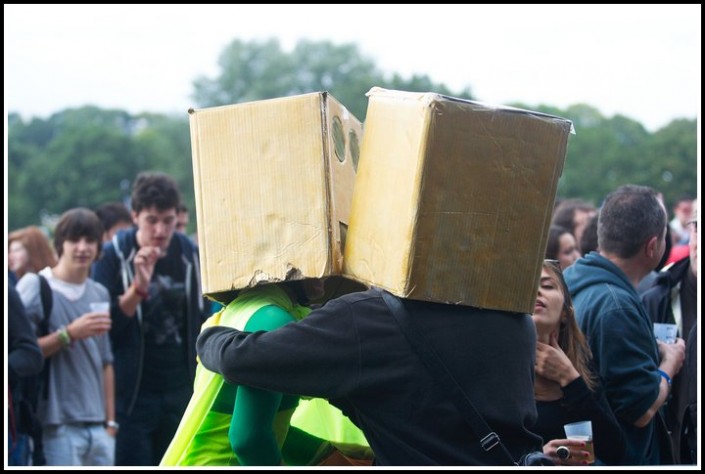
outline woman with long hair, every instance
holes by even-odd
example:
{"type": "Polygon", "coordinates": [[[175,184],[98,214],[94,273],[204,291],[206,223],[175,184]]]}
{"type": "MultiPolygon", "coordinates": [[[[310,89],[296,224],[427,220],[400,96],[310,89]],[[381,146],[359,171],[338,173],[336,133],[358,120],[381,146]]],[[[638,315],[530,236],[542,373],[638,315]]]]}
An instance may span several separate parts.
{"type": "Polygon", "coordinates": [[[599,378],[591,369],[592,355],[588,344],[577,323],[571,298],[558,262],[554,260],[544,260],[536,302],[532,318],[536,326],[537,336],[536,373],[534,386],[538,415],[533,431],[542,436],[544,443],[544,453],[553,458],[557,465],[591,465],[593,456],[598,464],[613,464],[619,462],[625,451],[624,436],[601,388],[599,378]],[[587,451],[585,442],[567,439],[563,426],[569,423],[588,420],[592,422],[594,454],[587,451]]]}

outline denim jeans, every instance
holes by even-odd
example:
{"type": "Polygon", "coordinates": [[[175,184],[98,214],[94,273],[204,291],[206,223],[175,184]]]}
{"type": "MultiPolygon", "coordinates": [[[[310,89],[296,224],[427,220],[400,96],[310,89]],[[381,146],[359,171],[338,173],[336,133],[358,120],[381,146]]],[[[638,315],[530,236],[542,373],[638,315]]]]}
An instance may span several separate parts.
{"type": "Polygon", "coordinates": [[[44,449],[47,465],[62,466],[114,466],[115,441],[113,437],[108,434],[102,423],[76,423],[53,426],[45,426],[43,433],[44,449]]]}
{"type": "Polygon", "coordinates": [[[8,466],[24,466],[31,465],[32,443],[32,439],[29,435],[22,433],[17,433],[17,439],[13,438],[12,433],[8,432],[8,466]]]}

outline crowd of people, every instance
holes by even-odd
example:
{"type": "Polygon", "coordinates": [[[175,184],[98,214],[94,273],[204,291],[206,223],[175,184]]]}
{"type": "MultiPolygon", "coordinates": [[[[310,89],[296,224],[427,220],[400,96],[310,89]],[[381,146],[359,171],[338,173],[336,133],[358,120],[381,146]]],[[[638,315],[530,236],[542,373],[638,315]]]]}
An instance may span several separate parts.
{"type": "MultiPolygon", "coordinates": [[[[10,389],[8,464],[107,466],[208,465],[491,465],[508,463],[481,444],[447,393],[409,345],[379,287],[347,294],[318,305],[309,304],[325,283],[311,279],[262,286],[236,293],[217,307],[201,293],[198,246],[182,232],[189,218],[174,180],[163,173],[144,172],[136,176],[129,206],[111,202],[95,210],[76,208],[64,212],[52,234],[54,248],[40,227],[27,227],[8,234],[8,366],[10,389]],[[346,424],[347,440],[322,439],[293,421],[297,407],[310,398],[330,402],[327,417],[346,424]],[[33,401],[24,381],[46,372],[33,401]],[[40,431],[26,427],[27,410],[36,417],[40,431]],[[41,286],[44,278],[51,289],[49,309],[41,286]]],[[[681,212],[687,201],[677,203],[679,227],[670,227],[667,210],[654,189],[626,184],[616,189],[597,207],[580,200],[560,201],[555,207],[532,315],[395,297],[405,308],[490,426],[495,429],[513,460],[539,450],[557,466],[697,464],[697,201],[690,199],[690,215],[681,212]],[[569,439],[563,427],[570,422],[591,421],[593,454],[584,440],[569,439]],[[655,340],[653,322],[677,324],[678,336],[672,344],[655,340]],[[688,254],[660,270],[668,247],[687,246],[688,254]]]]}

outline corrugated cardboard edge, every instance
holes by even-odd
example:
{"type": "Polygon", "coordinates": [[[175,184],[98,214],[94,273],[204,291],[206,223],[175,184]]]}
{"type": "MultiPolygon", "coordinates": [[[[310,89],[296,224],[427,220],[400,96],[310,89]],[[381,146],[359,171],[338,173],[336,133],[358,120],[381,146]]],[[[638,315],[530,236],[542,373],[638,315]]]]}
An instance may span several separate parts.
{"type": "MultiPolygon", "coordinates": [[[[197,117],[198,111],[191,107],[188,111],[189,116],[191,145],[192,153],[192,169],[194,182],[199,184],[195,188],[203,187],[202,178],[198,164],[201,160],[199,133],[198,128],[199,122],[197,117]]],[[[199,247],[200,258],[199,259],[200,267],[200,272],[202,279],[206,277],[207,273],[205,267],[207,259],[207,249],[203,247],[199,247]]],[[[203,204],[200,193],[196,192],[195,196],[196,216],[203,215],[203,204]]],[[[197,226],[197,235],[200,243],[205,241],[205,233],[204,226],[197,226]]]]}

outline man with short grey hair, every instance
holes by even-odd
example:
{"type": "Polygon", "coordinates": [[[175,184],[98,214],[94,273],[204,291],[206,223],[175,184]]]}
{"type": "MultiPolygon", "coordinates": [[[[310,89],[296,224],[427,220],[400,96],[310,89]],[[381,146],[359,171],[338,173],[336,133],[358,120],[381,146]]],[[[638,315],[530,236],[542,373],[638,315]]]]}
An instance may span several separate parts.
{"type": "Polygon", "coordinates": [[[652,188],[625,184],[608,195],[600,211],[598,223],[598,252],[593,252],[575,262],[564,274],[573,299],[577,319],[590,344],[599,374],[604,384],[608,400],[626,434],[627,450],[621,465],[650,465],[671,464],[673,459],[667,432],[659,411],[669,396],[671,380],[683,366],[685,345],[681,337],[673,344],[657,343],[653,334],[652,322],[639,298],[636,287],[643,278],[658,265],[664,252],[667,220],[665,209],[652,188]]]}

